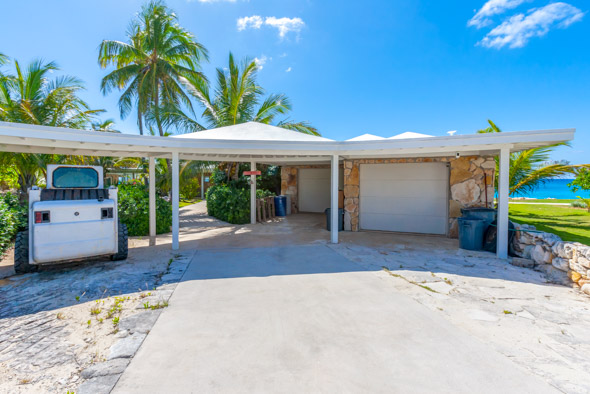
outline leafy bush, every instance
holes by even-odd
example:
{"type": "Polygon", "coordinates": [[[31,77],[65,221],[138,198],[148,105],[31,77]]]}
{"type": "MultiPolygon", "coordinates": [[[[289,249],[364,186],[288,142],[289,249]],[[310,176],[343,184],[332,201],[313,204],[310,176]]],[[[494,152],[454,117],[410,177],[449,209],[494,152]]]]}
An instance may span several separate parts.
{"type": "MultiPolygon", "coordinates": [[[[142,236],[149,235],[149,191],[144,185],[119,185],[118,202],[118,208],[119,220],[123,223],[127,225],[129,236],[142,236]]],[[[168,233],[172,223],[172,210],[171,203],[160,197],[156,197],[156,228],[157,234],[168,233]]]]}
{"type": "MultiPolygon", "coordinates": [[[[244,224],[250,222],[250,189],[238,188],[225,185],[213,185],[207,191],[207,206],[208,214],[218,219],[234,224],[244,224]]],[[[257,190],[257,199],[274,195],[275,194],[267,190],[257,190]]]]}
{"type": "Polygon", "coordinates": [[[581,201],[573,201],[571,204],[572,207],[579,208],[588,208],[588,206],[585,202],[580,200],[581,201]]]}
{"type": "Polygon", "coordinates": [[[198,177],[194,177],[185,180],[181,179],[180,182],[180,195],[183,199],[190,200],[195,199],[200,189],[199,190],[200,183],[198,177]]]}
{"type": "Polygon", "coordinates": [[[7,193],[0,196],[0,256],[2,255],[13,240],[17,232],[25,229],[27,225],[27,214],[28,210],[26,206],[20,203],[18,198],[15,194],[7,193]]]}
{"type": "Polygon", "coordinates": [[[250,218],[250,192],[248,189],[236,188],[225,185],[213,185],[207,191],[207,206],[208,214],[218,219],[234,224],[244,224],[249,222],[250,218]]]}

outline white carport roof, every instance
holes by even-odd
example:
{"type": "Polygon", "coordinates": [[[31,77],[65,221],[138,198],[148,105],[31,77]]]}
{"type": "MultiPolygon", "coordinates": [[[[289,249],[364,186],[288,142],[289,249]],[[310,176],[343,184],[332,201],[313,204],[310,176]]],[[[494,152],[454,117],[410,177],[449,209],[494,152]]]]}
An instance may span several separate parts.
{"type": "Polygon", "coordinates": [[[386,138],[379,136],[366,133],[368,134],[363,134],[359,136],[346,140],[347,141],[363,141],[378,140],[382,140],[386,138]]]}
{"type": "Polygon", "coordinates": [[[332,155],[337,155],[341,158],[384,158],[407,157],[430,157],[454,155],[458,152],[464,155],[496,155],[502,147],[508,147],[511,151],[515,151],[569,141],[574,138],[575,129],[546,130],[413,138],[345,141],[335,141],[282,129],[274,126],[246,123],[224,128],[170,137],[146,136],[66,129],[34,125],[0,122],[0,151],[101,156],[136,157],[171,157],[173,152],[178,152],[180,159],[195,160],[246,162],[254,160],[260,163],[277,164],[300,163],[312,164],[329,161],[332,155]],[[282,139],[272,138],[273,132],[282,139]]]}
{"type": "Polygon", "coordinates": [[[400,139],[419,138],[426,138],[433,137],[435,136],[418,133],[412,132],[406,132],[399,134],[388,138],[391,139],[400,139]]]}

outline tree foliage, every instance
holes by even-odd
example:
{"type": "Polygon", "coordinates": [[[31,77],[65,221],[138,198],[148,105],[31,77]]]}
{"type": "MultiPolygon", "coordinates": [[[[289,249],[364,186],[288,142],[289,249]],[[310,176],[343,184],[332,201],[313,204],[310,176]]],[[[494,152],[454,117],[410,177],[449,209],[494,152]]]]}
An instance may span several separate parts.
{"type": "MultiPolygon", "coordinates": [[[[511,153],[510,158],[509,183],[510,189],[510,195],[522,195],[534,190],[547,181],[553,178],[574,172],[577,166],[561,163],[555,163],[547,164],[554,149],[559,146],[568,145],[563,143],[543,147],[525,150],[518,152],[511,153]]],[[[492,121],[488,120],[490,126],[484,129],[478,130],[478,133],[496,133],[501,132],[500,128],[492,121]]],[[[496,173],[499,173],[499,161],[496,157],[496,173]]],[[[496,176],[496,190],[498,187],[498,181],[496,176]]]]}

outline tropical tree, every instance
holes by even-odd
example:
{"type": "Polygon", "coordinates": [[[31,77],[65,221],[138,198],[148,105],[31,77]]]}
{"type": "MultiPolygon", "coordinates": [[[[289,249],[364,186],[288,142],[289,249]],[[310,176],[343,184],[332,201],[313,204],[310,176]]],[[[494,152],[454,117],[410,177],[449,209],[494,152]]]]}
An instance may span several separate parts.
{"type": "MultiPolygon", "coordinates": [[[[510,158],[509,183],[510,189],[510,195],[522,195],[535,189],[550,179],[575,172],[578,166],[565,163],[549,163],[550,156],[552,152],[556,147],[566,145],[566,143],[557,143],[549,146],[525,150],[518,152],[511,153],[510,158]]],[[[477,133],[497,133],[502,131],[493,121],[488,119],[489,127],[477,131],[477,133]]],[[[499,161],[496,157],[496,173],[499,173],[499,161]]],[[[496,176],[496,190],[498,187],[498,180],[496,176]]]]}
{"type": "Polygon", "coordinates": [[[162,120],[162,106],[186,107],[190,113],[193,106],[183,87],[183,81],[188,78],[205,84],[205,78],[200,71],[200,63],[208,58],[208,52],[205,47],[196,41],[193,35],[178,25],[177,16],[161,1],[151,1],[145,5],[135,19],[133,19],[127,33],[128,42],[105,40],[100,44],[98,60],[102,69],[112,64],[116,68],[102,79],[101,88],[104,95],[115,89],[123,91],[119,101],[119,108],[122,118],[126,117],[135,105],[136,109],[140,134],[144,132],[144,121],[149,113],[149,119],[156,126],[160,136],[165,136],[162,120]]]}
{"type": "Polygon", "coordinates": [[[118,133],[120,133],[120,131],[115,129],[115,123],[113,119],[106,119],[108,120],[100,121],[95,121],[91,123],[91,126],[92,130],[99,131],[118,133]]]}
{"type": "MultiPolygon", "coordinates": [[[[590,168],[587,166],[579,168],[576,174],[576,178],[570,183],[568,185],[572,190],[574,192],[578,192],[579,190],[586,191],[590,191],[590,168]]],[[[589,213],[590,211],[590,198],[585,198],[580,196],[576,196],[585,203],[589,213]]]]}
{"type": "MultiPolygon", "coordinates": [[[[239,64],[230,52],[228,68],[217,68],[217,82],[214,92],[210,91],[209,84],[202,78],[187,77],[186,84],[189,92],[201,105],[204,109],[202,117],[205,121],[205,126],[201,125],[195,118],[182,111],[176,106],[167,106],[163,119],[167,125],[173,125],[187,132],[192,132],[249,122],[256,122],[275,125],[279,127],[313,135],[319,135],[318,130],[306,122],[294,122],[286,118],[279,119],[279,117],[286,115],[293,109],[288,97],[283,94],[271,94],[265,97],[265,91],[257,82],[257,72],[259,68],[255,61],[246,58],[239,64]]],[[[237,163],[230,163],[227,172],[229,177],[233,169],[237,169],[237,163]]],[[[233,176],[237,176],[236,170],[233,176]]]]}
{"type": "MultiPolygon", "coordinates": [[[[14,62],[15,74],[0,74],[0,120],[5,121],[50,126],[82,129],[87,128],[96,115],[104,111],[90,109],[89,105],[77,95],[84,87],[81,81],[71,76],[59,76],[51,79],[49,73],[60,70],[54,62],[45,63],[41,60],[35,60],[26,67],[22,69],[18,61],[14,62]]],[[[12,166],[18,175],[20,191],[26,193],[27,189],[36,184],[39,178],[44,177],[47,164],[63,162],[67,158],[58,155],[0,152],[0,165],[12,166]]]]}

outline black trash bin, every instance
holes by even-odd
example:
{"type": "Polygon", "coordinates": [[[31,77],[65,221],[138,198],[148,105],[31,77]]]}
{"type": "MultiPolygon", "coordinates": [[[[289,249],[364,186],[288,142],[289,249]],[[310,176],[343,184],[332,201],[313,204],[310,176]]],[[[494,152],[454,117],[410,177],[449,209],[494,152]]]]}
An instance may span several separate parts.
{"type": "MultiPolygon", "coordinates": [[[[338,209],[338,231],[343,231],[343,222],[344,210],[342,209],[338,209]]],[[[331,208],[327,208],[325,211],[327,223],[327,230],[331,232],[331,208]]]]}
{"type": "Polygon", "coordinates": [[[460,248],[462,249],[478,251],[483,249],[484,235],[489,224],[485,220],[476,218],[458,218],[459,226],[459,240],[460,248]]]}

